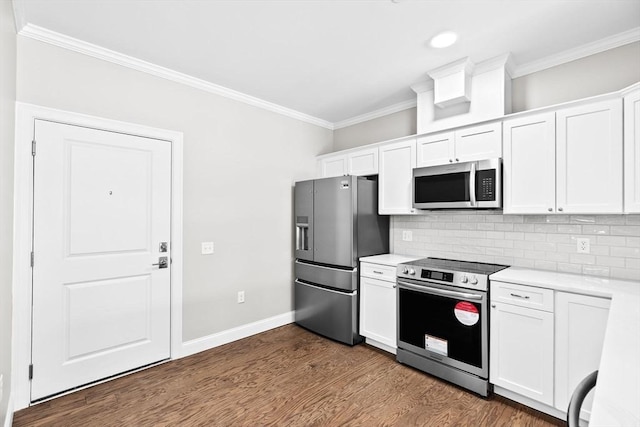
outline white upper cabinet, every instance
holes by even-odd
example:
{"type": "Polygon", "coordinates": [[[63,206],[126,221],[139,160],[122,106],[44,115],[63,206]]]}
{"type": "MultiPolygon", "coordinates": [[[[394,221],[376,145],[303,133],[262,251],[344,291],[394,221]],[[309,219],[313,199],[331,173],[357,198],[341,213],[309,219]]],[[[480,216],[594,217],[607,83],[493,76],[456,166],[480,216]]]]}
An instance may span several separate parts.
{"type": "Polygon", "coordinates": [[[372,147],[334,155],[324,156],[318,160],[318,169],[317,174],[319,178],[347,175],[354,175],[359,176],[374,175],[378,173],[378,147],[372,147]]]}
{"type": "Polygon", "coordinates": [[[555,113],[551,112],[537,115],[524,117],[505,121],[503,125],[504,133],[503,190],[504,213],[515,214],[544,214],[555,211],[555,113]]]}
{"type": "Polygon", "coordinates": [[[342,154],[343,155],[338,155],[329,157],[325,157],[318,160],[318,168],[317,175],[319,178],[341,176],[347,174],[347,160],[346,155],[342,154]]]}
{"type": "Polygon", "coordinates": [[[347,154],[347,166],[348,174],[360,176],[370,175],[374,175],[378,173],[378,150],[377,146],[376,147],[364,149],[353,152],[347,154]]]}
{"type": "Polygon", "coordinates": [[[640,89],[636,89],[624,98],[624,157],[625,161],[624,168],[624,186],[625,190],[624,199],[624,209],[625,213],[640,213],[640,89]]]}
{"type": "Polygon", "coordinates": [[[502,156],[501,123],[497,122],[484,125],[465,128],[451,132],[440,133],[417,138],[417,167],[440,165],[458,162],[480,160],[492,158],[498,158],[502,156]]]}
{"type": "Polygon", "coordinates": [[[504,214],[578,213],[605,214],[622,213],[622,104],[620,98],[563,109],[557,111],[507,120],[503,123],[504,145],[504,214]]]}
{"type": "Polygon", "coordinates": [[[557,128],[556,146],[557,158],[557,211],[567,213],[623,213],[623,175],[622,102],[619,98],[571,108],[558,110],[556,114],[557,128]]]}
{"type": "Polygon", "coordinates": [[[412,206],[412,191],[413,169],[416,165],[416,141],[413,139],[381,146],[379,147],[379,176],[378,180],[379,192],[379,214],[387,215],[392,214],[413,214],[415,211],[412,206]]]}

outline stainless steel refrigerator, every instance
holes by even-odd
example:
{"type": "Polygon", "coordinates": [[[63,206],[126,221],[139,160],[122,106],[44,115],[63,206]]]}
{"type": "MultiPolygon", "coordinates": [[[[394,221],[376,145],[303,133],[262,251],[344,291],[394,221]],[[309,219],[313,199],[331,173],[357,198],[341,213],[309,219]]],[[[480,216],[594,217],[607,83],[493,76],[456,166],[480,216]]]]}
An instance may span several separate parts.
{"type": "Polygon", "coordinates": [[[389,249],[389,216],[378,216],[378,180],[353,176],[342,176],[297,182],[294,191],[296,247],[294,296],[295,323],[324,336],[351,345],[361,342],[362,338],[358,332],[359,257],[387,253],[389,249]]]}

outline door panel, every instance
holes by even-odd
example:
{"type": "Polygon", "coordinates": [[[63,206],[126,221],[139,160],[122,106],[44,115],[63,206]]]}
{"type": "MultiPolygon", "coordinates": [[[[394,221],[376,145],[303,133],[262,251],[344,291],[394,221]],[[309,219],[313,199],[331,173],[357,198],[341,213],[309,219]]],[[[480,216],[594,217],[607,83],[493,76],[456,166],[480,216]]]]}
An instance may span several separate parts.
{"type": "Polygon", "coordinates": [[[34,237],[32,362],[34,366],[31,395],[33,401],[170,357],[170,267],[161,269],[151,265],[161,256],[171,257],[169,252],[159,253],[159,243],[170,241],[171,144],[167,142],[98,130],[35,120],[37,153],[34,159],[34,237]]]}
{"type": "Polygon", "coordinates": [[[295,183],[294,194],[294,206],[296,242],[295,257],[299,259],[313,261],[314,257],[314,240],[313,236],[314,232],[314,220],[313,216],[314,196],[314,181],[303,181],[295,183]]]}
{"type": "Polygon", "coordinates": [[[353,249],[354,233],[354,206],[355,200],[353,196],[357,178],[347,176],[343,177],[328,178],[315,181],[314,218],[314,243],[315,247],[314,258],[315,262],[334,265],[355,267],[357,262],[355,258],[353,249]]]}

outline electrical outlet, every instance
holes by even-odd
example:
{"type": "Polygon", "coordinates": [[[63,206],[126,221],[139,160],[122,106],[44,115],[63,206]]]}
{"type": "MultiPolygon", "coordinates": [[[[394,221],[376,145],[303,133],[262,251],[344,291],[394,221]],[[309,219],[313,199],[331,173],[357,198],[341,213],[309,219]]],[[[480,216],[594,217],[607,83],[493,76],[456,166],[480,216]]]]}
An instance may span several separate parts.
{"type": "Polygon", "coordinates": [[[243,291],[239,291],[237,295],[237,302],[240,304],[245,302],[245,292],[243,291]]]}
{"type": "Polygon", "coordinates": [[[590,240],[587,238],[578,238],[576,239],[577,245],[577,253],[589,254],[590,252],[590,240]]]}
{"type": "Polygon", "coordinates": [[[212,254],[214,253],[214,243],[212,242],[202,242],[201,245],[201,252],[203,255],[212,254]]]}
{"type": "Polygon", "coordinates": [[[408,230],[403,230],[402,233],[402,240],[405,241],[412,241],[412,231],[408,230]]]}

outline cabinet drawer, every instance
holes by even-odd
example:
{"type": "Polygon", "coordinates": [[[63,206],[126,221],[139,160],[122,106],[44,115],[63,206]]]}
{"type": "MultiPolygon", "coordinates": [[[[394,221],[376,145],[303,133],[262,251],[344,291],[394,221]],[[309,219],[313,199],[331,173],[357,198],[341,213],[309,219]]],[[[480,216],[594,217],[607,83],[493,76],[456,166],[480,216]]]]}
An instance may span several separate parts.
{"type": "Polygon", "coordinates": [[[396,268],[391,266],[387,266],[378,264],[361,263],[361,276],[366,277],[382,280],[396,282],[396,268]]]}
{"type": "Polygon", "coordinates": [[[491,301],[508,303],[509,304],[541,310],[550,312],[554,312],[554,294],[553,290],[495,281],[491,281],[491,301]]]}

